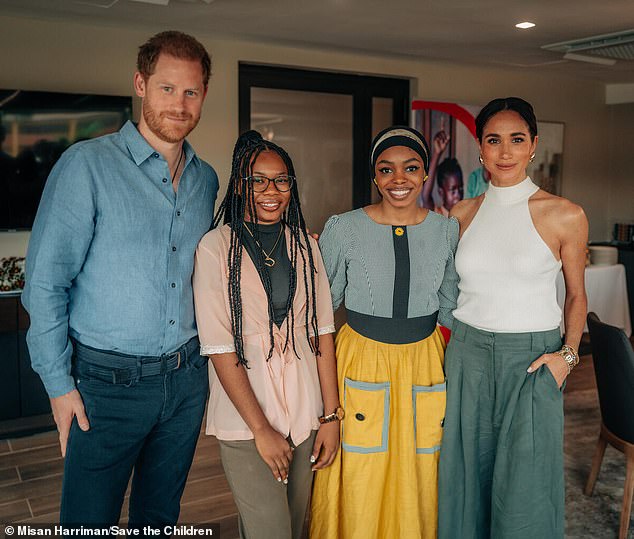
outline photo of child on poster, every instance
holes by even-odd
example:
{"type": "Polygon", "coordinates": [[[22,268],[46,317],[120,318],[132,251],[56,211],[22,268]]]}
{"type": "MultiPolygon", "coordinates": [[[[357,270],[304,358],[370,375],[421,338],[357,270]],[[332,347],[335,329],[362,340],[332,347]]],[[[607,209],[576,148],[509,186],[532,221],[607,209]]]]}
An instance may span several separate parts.
{"type": "Polygon", "coordinates": [[[480,107],[441,102],[414,100],[412,104],[413,118],[413,126],[425,135],[430,144],[431,154],[428,179],[425,183],[421,196],[420,205],[447,216],[455,204],[464,198],[472,198],[484,192],[488,186],[488,174],[478,161],[479,152],[475,134],[475,119],[480,107]]]}

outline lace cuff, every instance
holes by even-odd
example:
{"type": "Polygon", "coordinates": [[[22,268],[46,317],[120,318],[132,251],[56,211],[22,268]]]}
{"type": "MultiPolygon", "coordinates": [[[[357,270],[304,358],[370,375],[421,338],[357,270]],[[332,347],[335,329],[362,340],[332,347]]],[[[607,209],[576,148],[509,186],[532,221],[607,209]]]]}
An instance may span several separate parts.
{"type": "MultiPolygon", "coordinates": [[[[332,325],[321,327],[318,330],[318,334],[321,335],[333,333],[336,331],[335,326],[333,323],[332,325]]],[[[314,336],[312,332],[312,330],[309,335],[314,336]]]]}
{"type": "Polygon", "coordinates": [[[235,352],[235,345],[231,344],[232,345],[200,345],[200,355],[206,356],[225,353],[235,352]]]}

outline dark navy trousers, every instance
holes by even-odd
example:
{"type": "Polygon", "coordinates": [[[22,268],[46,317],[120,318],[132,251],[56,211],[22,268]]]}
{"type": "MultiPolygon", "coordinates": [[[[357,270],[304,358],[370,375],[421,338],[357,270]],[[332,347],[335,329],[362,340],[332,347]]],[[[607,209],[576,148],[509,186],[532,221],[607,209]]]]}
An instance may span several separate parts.
{"type": "MultiPolygon", "coordinates": [[[[62,525],[110,525],[118,523],[127,486],[133,473],[129,505],[129,527],[160,526],[177,523],[180,510],[180,502],[200,431],[208,390],[208,358],[198,355],[197,345],[191,355],[184,354],[176,369],[147,376],[143,374],[129,376],[131,357],[109,358],[107,365],[91,363],[75,357],[73,363],[73,375],[82,398],[90,424],[90,431],[83,432],[74,419],[70,432],[65,462],[60,517],[62,525]]],[[[139,373],[152,372],[137,361],[139,373]]]]}

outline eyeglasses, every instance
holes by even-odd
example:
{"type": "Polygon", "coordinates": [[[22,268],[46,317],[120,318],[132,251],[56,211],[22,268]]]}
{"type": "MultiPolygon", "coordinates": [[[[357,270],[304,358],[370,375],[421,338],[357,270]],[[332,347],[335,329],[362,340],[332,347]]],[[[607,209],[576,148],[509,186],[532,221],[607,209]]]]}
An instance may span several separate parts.
{"type": "Polygon", "coordinates": [[[276,188],[279,192],[288,192],[292,187],[296,179],[294,176],[286,175],[281,175],[274,178],[270,178],[260,175],[254,175],[243,178],[243,180],[250,183],[254,192],[263,192],[267,190],[272,181],[276,188]]]}

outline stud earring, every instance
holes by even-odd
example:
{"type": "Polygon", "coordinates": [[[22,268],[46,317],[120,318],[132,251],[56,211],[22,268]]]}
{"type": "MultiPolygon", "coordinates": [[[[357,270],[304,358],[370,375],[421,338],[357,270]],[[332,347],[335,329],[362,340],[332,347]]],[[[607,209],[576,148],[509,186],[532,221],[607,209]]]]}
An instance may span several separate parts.
{"type": "Polygon", "coordinates": [[[427,181],[429,177],[430,176],[426,175],[425,176],[423,179],[423,183],[427,181]]]}
{"type": "Polygon", "coordinates": [[[480,153],[479,157],[479,161],[481,165],[484,165],[484,161],[482,156],[480,153]]]}
{"type": "Polygon", "coordinates": [[[536,155],[534,152],[530,157],[529,161],[532,163],[534,160],[536,156],[536,155]]]}
{"type": "Polygon", "coordinates": [[[377,184],[376,178],[373,178],[373,182],[378,188],[378,182],[377,184]]]}

